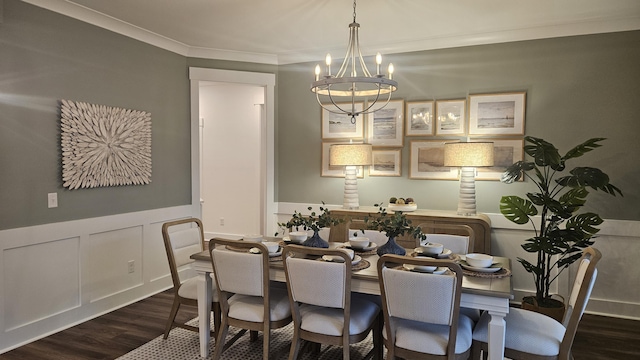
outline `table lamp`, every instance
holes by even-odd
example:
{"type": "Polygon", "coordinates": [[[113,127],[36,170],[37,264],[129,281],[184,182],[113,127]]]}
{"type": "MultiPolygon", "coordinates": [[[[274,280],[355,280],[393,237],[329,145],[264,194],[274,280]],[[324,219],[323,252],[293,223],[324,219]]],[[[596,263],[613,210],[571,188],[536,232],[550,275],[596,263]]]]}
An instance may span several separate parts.
{"type": "Polygon", "coordinates": [[[329,164],[332,166],[345,166],[345,174],[344,197],[343,208],[348,209],[359,209],[359,202],[357,186],[357,166],[364,166],[372,164],[372,144],[358,144],[350,143],[348,144],[336,144],[330,146],[329,164]]]}
{"type": "Polygon", "coordinates": [[[444,166],[457,167],[461,167],[460,178],[460,188],[457,214],[461,215],[476,215],[475,178],[476,167],[485,166],[492,166],[494,162],[493,142],[457,142],[455,143],[445,143],[444,150],[444,166]]]}

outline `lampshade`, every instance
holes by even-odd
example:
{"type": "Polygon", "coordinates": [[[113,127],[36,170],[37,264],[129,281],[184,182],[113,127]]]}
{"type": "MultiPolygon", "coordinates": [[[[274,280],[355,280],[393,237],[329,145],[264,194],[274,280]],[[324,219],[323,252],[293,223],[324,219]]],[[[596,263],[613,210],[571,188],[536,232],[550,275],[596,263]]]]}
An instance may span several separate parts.
{"type": "Polygon", "coordinates": [[[372,165],[372,144],[337,144],[330,146],[330,155],[329,164],[333,166],[346,166],[350,165],[354,166],[367,165],[372,165]]]}
{"type": "Polygon", "coordinates": [[[445,143],[444,150],[444,166],[459,167],[472,167],[493,166],[494,162],[493,142],[457,142],[455,143],[445,143]]]}

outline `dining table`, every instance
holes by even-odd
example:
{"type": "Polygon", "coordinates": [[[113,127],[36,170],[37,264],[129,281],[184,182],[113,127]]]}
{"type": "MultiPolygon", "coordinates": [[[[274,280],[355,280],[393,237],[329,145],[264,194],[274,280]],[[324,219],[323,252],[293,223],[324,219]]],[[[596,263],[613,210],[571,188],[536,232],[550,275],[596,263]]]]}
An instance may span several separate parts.
{"type": "MultiPolygon", "coordinates": [[[[502,360],[504,356],[504,349],[506,325],[505,318],[509,311],[509,304],[513,297],[511,276],[489,276],[485,273],[475,277],[466,272],[463,278],[460,307],[475,309],[488,312],[491,316],[488,332],[488,360],[502,360]]],[[[209,355],[212,284],[212,264],[209,250],[205,250],[191,255],[192,267],[197,274],[197,301],[198,305],[200,353],[201,357],[205,358],[209,355]]],[[[380,289],[377,272],[377,265],[378,255],[366,253],[360,257],[370,265],[365,268],[359,267],[352,272],[351,291],[366,294],[380,295],[380,289]]],[[[284,267],[282,261],[270,261],[270,278],[275,281],[286,282],[284,267]]],[[[509,258],[493,256],[495,260],[510,274],[511,263],[509,258]]],[[[344,243],[330,243],[330,247],[337,247],[344,246],[344,243]]],[[[407,256],[411,253],[413,249],[407,249],[407,256]]]]}

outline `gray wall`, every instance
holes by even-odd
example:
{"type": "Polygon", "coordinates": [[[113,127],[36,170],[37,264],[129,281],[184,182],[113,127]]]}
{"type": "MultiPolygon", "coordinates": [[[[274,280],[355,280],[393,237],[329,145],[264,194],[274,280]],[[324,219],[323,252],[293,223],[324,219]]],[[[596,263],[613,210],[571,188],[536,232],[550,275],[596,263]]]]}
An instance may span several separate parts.
{"type": "Polygon", "coordinates": [[[4,1],[4,19],[0,27],[0,229],[10,228],[188,204],[191,198],[190,163],[190,100],[187,61],[184,57],[73,19],[14,0],[4,1]],[[60,137],[60,98],[150,112],[152,117],[152,182],[148,185],[69,190],[62,187],[60,137]],[[59,208],[47,209],[47,194],[51,192],[58,192],[59,208]]]}
{"type": "MultiPolygon", "coordinates": [[[[640,220],[640,193],[638,189],[640,170],[637,159],[640,149],[640,122],[638,98],[640,94],[640,31],[529,41],[390,55],[385,56],[385,61],[393,62],[396,69],[394,76],[400,86],[393,98],[408,101],[465,98],[470,94],[527,91],[526,135],[541,137],[555,144],[562,153],[591,137],[605,137],[604,146],[568,164],[572,166],[597,166],[610,175],[611,182],[623,190],[625,196],[616,198],[597,193],[590,195],[588,207],[607,219],[640,220]]],[[[343,179],[320,177],[321,158],[320,109],[309,90],[315,63],[285,65],[279,68],[279,167],[279,202],[289,202],[342,204],[343,179]]],[[[390,196],[413,196],[421,208],[456,210],[459,184],[455,181],[408,180],[409,160],[409,141],[406,137],[402,155],[402,177],[387,178],[366,176],[358,182],[361,205],[370,205],[382,201],[386,202],[390,196]]],[[[499,200],[502,195],[521,194],[532,190],[529,182],[508,185],[493,181],[477,182],[478,211],[499,214],[499,200]]]]}
{"type": "MultiPolygon", "coordinates": [[[[309,90],[315,63],[274,66],[187,58],[67,17],[15,0],[4,0],[4,20],[0,25],[0,229],[5,229],[181,205],[190,204],[190,102],[188,71],[189,66],[276,73],[276,201],[286,202],[342,204],[343,179],[320,177],[320,109],[309,90]],[[66,99],[146,111],[152,114],[153,182],[149,185],[70,190],[62,188],[59,116],[59,99],[66,99]],[[47,195],[50,191],[59,193],[59,208],[47,209],[47,195]]],[[[637,98],[639,94],[640,32],[628,32],[389,55],[384,58],[394,62],[400,87],[394,98],[408,100],[462,98],[471,93],[523,90],[527,92],[526,133],[553,141],[562,151],[590,137],[608,137],[605,146],[588,155],[589,164],[603,169],[626,194],[623,199],[592,195],[591,205],[606,219],[640,220],[640,198],[637,187],[640,169],[635,158],[640,151],[637,98]]],[[[366,205],[386,200],[391,196],[413,196],[422,208],[455,210],[457,202],[457,181],[408,180],[408,140],[403,151],[403,178],[365,178],[359,182],[361,204],[366,205]]],[[[496,182],[478,182],[478,210],[485,212],[498,212],[498,198],[505,193],[524,193],[529,184],[504,185],[496,182]]]]}

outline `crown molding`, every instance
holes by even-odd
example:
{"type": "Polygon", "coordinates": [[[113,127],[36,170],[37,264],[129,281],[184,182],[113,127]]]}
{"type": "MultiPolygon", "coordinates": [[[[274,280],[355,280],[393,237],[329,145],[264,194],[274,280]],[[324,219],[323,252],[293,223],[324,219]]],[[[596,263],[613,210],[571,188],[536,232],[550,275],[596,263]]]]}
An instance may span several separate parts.
{"type": "MultiPolygon", "coordinates": [[[[63,0],[22,0],[22,1],[120,34],[169,51],[188,57],[279,65],[317,61],[324,59],[327,49],[276,54],[245,52],[191,46],[144,29],[77,4],[63,0]]],[[[629,14],[619,17],[598,18],[566,23],[546,23],[531,27],[504,29],[491,32],[434,37],[426,37],[403,42],[397,42],[377,45],[376,49],[382,53],[389,54],[481,45],[561,37],[640,30],[640,14],[629,14]]],[[[362,52],[366,57],[375,54],[362,52]]]]}

